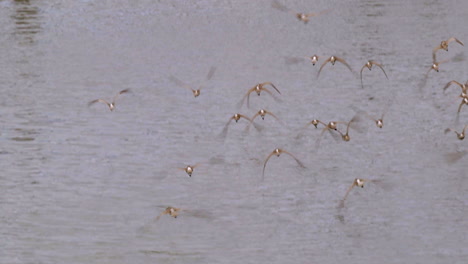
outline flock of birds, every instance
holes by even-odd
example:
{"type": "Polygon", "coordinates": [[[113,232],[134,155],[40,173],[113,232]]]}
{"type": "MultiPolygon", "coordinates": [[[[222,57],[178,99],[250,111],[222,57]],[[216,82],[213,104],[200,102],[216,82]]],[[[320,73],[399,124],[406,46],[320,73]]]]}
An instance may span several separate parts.
{"type": "MultiPolygon", "coordinates": [[[[327,132],[334,137],[339,137],[346,142],[350,140],[349,132],[350,128],[359,130],[359,126],[355,125],[364,119],[372,120],[378,128],[383,128],[384,124],[384,117],[390,104],[388,104],[380,117],[375,117],[360,109],[353,107],[356,113],[350,121],[346,122],[331,121],[327,122],[315,119],[307,123],[304,127],[305,128],[312,124],[316,128],[323,127],[316,143],[318,148],[323,134],[327,132]],[[338,125],[344,127],[339,129],[338,125]]],[[[222,138],[226,137],[228,129],[234,119],[236,123],[244,118],[248,123],[245,130],[248,130],[252,124],[259,132],[261,128],[255,121],[259,115],[263,120],[267,115],[271,116],[279,122],[282,122],[276,115],[265,109],[261,109],[251,117],[238,113],[231,116],[225,125],[220,135],[222,138]]],[[[270,81],[257,84],[248,90],[238,104],[238,108],[246,102],[248,108],[250,108],[250,95],[255,92],[259,97],[263,92],[280,101],[275,93],[281,95],[280,90],[270,81]]],[[[432,70],[439,72],[439,64],[448,62],[450,60],[437,61],[437,52],[440,50],[448,51],[449,44],[454,42],[464,46],[463,42],[454,37],[443,41],[433,49],[432,54],[433,62],[425,76],[426,80],[432,70]]],[[[316,13],[298,13],[293,11],[274,0],[271,6],[279,10],[293,14],[298,20],[306,24],[313,17],[330,13],[331,9],[316,13]]],[[[192,92],[195,98],[201,95],[201,89],[213,76],[216,70],[216,67],[211,67],[205,79],[205,82],[196,89],[175,77],[170,75],[169,80],[176,85],[192,92]]],[[[267,165],[271,157],[275,156],[279,157],[284,153],[296,161],[298,166],[305,168],[305,166],[297,157],[287,150],[277,148],[270,152],[266,157],[263,163],[262,180],[264,179],[265,171],[267,165]]],[[[452,80],[443,87],[444,91],[454,84],[461,88],[461,102],[458,108],[457,115],[461,110],[464,105],[468,105],[468,80],[465,84],[452,80]]],[[[356,178],[349,187],[344,196],[339,203],[338,208],[344,207],[344,203],[350,193],[354,187],[359,187],[363,188],[365,184],[371,182],[378,183],[382,181],[378,179],[370,179],[356,178]]],[[[317,79],[328,62],[333,66],[337,61],[347,67],[351,73],[355,73],[348,63],[342,58],[335,56],[330,56],[323,61],[317,73],[317,79]]],[[[88,106],[98,103],[106,104],[110,111],[114,110],[116,106],[116,101],[120,95],[130,92],[130,88],[118,92],[113,98],[111,102],[103,99],[96,99],[89,102],[88,106]]],[[[364,88],[362,75],[364,69],[372,70],[373,66],[379,67],[388,80],[388,76],[382,64],[373,60],[369,60],[364,64],[360,70],[361,87],[364,88]]],[[[155,218],[159,220],[161,216],[166,215],[176,218],[183,209],[169,206],[155,218]]],[[[461,132],[451,128],[446,128],[445,133],[453,131],[459,140],[465,139],[465,132],[468,126],[467,123],[461,132]]],[[[177,169],[184,171],[190,178],[200,163],[177,169]]],[[[313,66],[323,59],[323,56],[314,55],[305,57],[313,66]]],[[[293,60],[295,63],[299,60],[293,60]]]]}

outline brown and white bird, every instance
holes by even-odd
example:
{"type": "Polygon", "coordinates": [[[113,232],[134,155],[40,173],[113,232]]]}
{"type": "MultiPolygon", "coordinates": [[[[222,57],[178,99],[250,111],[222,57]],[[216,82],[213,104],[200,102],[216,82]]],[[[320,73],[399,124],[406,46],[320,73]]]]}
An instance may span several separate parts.
{"type": "Polygon", "coordinates": [[[293,158],[297,163],[300,167],[305,168],[305,167],[301,161],[292,154],[290,152],[277,148],[274,151],[269,154],[264,163],[262,175],[262,181],[264,177],[265,168],[267,163],[272,156],[275,155],[278,157],[283,153],[287,154],[293,158]]]}
{"type": "Polygon", "coordinates": [[[454,41],[458,43],[463,46],[465,45],[461,42],[461,41],[454,37],[452,37],[447,40],[441,41],[440,45],[439,45],[433,49],[433,54],[435,54],[438,50],[442,49],[446,51],[448,51],[448,45],[449,43],[454,41]]]}
{"type": "Polygon", "coordinates": [[[263,91],[264,91],[271,95],[275,100],[278,100],[273,94],[270,90],[268,90],[265,86],[269,85],[275,89],[279,94],[281,94],[280,92],[273,83],[269,82],[262,82],[264,83],[260,83],[249,89],[242,99],[239,104],[239,106],[241,106],[246,98],[247,98],[247,105],[248,109],[250,107],[249,102],[250,95],[252,92],[256,92],[259,97],[261,93],[263,91]]]}
{"type": "Polygon", "coordinates": [[[189,165],[183,168],[177,168],[177,169],[185,171],[188,175],[190,177],[191,177],[193,172],[194,172],[194,169],[200,166],[200,163],[198,163],[194,165],[189,165]]]}
{"type": "MultiPolygon", "coordinates": [[[[221,133],[221,136],[224,137],[226,136],[230,123],[234,120],[236,123],[242,118],[246,119],[249,123],[248,122],[247,128],[248,130],[248,126],[253,122],[252,119],[244,115],[237,113],[231,117],[226,124],[223,129],[221,133]]],[[[260,130],[260,126],[259,128],[254,122],[254,127],[258,130],[260,130]]]]}
{"type": "Polygon", "coordinates": [[[380,180],[373,180],[358,178],[356,178],[348,189],[344,197],[340,202],[339,206],[340,208],[344,207],[344,203],[346,199],[351,191],[355,186],[359,187],[364,188],[364,184],[367,182],[380,182],[380,180]]]}
{"type": "Polygon", "coordinates": [[[456,131],[450,128],[448,128],[444,131],[446,134],[450,132],[451,131],[452,131],[456,134],[458,139],[461,140],[463,140],[465,137],[465,131],[468,126],[468,125],[465,125],[465,126],[462,131],[463,132],[459,133],[456,131]]]}
{"type": "Polygon", "coordinates": [[[330,12],[332,10],[328,9],[320,12],[312,13],[298,13],[292,10],[291,10],[277,1],[273,1],[271,6],[281,11],[287,12],[292,14],[300,21],[304,22],[304,24],[307,24],[309,21],[311,17],[313,17],[325,14],[330,12]]]}
{"type": "MultiPolygon", "coordinates": [[[[346,133],[343,134],[340,130],[337,129],[337,130],[342,137],[343,141],[347,141],[346,142],[350,141],[349,130],[350,126],[354,124],[355,122],[359,121],[361,115],[357,114],[347,123],[346,129],[346,133]]],[[[352,127],[355,128],[357,127],[352,127]]]]}
{"type": "Polygon", "coordinates": [[[120,95],[126,93],[130,91],[130,89],[125,89],[116,94],[111,102],[109,102],[103,99],[96,99],[88,103],[88,106],[90,106],[95,103],[100,102],[104,103],[108,106],[110,111],[113,111],[115,109],[116,101],[119,96],[120,95]]]}
{"type": "Polygon", "coordinates": [[[335,56],[332,56],[330,57],[322,63],[322,65],[319,70],[317,74],[317,78],[319,77],[320,73],[326,64],[329,62],[333,65],[335,65],[336,60],[337,61],[343,64],[352,72],[354,72],[347,62],[343,59],[339,57],[335,56]]]}
{"type": "Polygon", "coordinates": [[[368,60],[365,65],[361,68],[360,75],[362,88],[363,88],[362,73],[365,67],[366,69],[366,66],[369,70],[369,71],[371,70],[373,65],[377,66],[382,70],[388,80],[388,77],[384,69],[383,68],[382,64],[378,63],[377,62],[373,60],[368,60]]]}
{"type": "Polygon", "coordinates": [[[315,66],[316,62],[317,64],[320,57],[317,55],[315,54],[310,57],[305,57],[310,60],[313,66],[315,66]]]}
{"type": "Polygon", "coordinates": [[[183,209],[172,207],[167,207],[161,214],[157,216],[155,220],[157,221],[159,220],[161,216],[168,214],[170,216],[174,218],[176,218],[183,209]]]}
{"type": "Polygon", "coordinates": [[[189,85],[183,82],[174,76],[169,76],[169,80],[170,80],[180,87],[185,88],[193,92],[194,97],[198,97],[200,95],[201,91],[201,90],[207,81],[209,81],[213,76],[216,70],[216,68],[215,67],[211,67],[208,73],[204,82],[200,85],[198,89],[194,89],[189,85]]]}

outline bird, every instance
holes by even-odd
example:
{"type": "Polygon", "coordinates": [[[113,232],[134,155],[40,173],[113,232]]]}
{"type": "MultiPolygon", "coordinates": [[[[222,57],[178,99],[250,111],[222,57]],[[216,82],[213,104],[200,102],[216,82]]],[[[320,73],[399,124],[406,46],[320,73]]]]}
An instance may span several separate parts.
{"type": "Polygon", "coordinates": [[[342,137],[343,141],[347,141],[346,142],[350,141],[349,130],[350,127],[354,122],[359,121],[360,117],[359,114],[356,114],[347,124],[346,128],[346,132],[344,135],[340,130],[336,129],[342,137]]]}
{"type": "Polygon", "coordinates": [[[183,209],[172,207],[170,206],[166,208],[161,214],[157,216],[155,220],[157,221],[159,220],[161,216],[168,214],[170,216],[174,218],[177,218],[178,215],[183,209]]]}
{"type": "Polygon", "coordinates": [[[115,108],[116,103],[115,103],[120,94],[126,93],[130,91],[130,89],[124,89],[115,95],[112,101],[113,102],[109,102],[103,99],[96,99],[88,103],[88,107],[97,102],[101,102],[106,104],[109,108],[110,111],[113,111],[115,108]]]}
{"type": "Polygon", "coordinates": [[[372,180],[359,178],[355,178],[353,182],[349,188],[348,189],[344,197],[340,202],[339,208],[340,207],[344,207],[344,202],[352,189],[356,186],[359,187],[364,188],[364,184],[367,182],[378,182],[381,180],[372,180]]]}
{"type": "Polygon", "coordinates": [[[458,43],[463,46],[465,45],[461,42],[461,41],[454,37],[452,37],[447,40],[443,41],[441,41],[440,45],[439,45],[433,49],[433,54],[435,54],[438,50],[442,49],[446,51],[448,51],[448,45],[449,43],[454,41],[458,43]]]}
{"type": "MultiPolygon", "coordinates": [[[[249,130],[250,126],[250,124],[253,124],[254,126],[258,125],[253,121],[255,121],[255,117],[256,119],[259,115],[263,121],[266,115],[270,115],[276,119],[279,122],[284,125],[282,121],[275,115],[271,112],[264,109],[261,109],[251,118],[252,122],[248,124],[247,130],[249,130]]],[[[259,130],[258,127],[257,130],[259,130]]]]}
{"type": "Polygon", "coordinates": [[[468,126],[468,125],[464,125],[466,126],[464,127],[462,132],[460,133],[459,133],[456,131],[450,128],[448,128],[444,131],[446,135],[448,132],[452,131],[456,134],[458,139],[461,140],[463,140],[465,137],[465,131],[468,126]]]}
{"type": "Polygon", "coordinates": [[[265,168],[267,163],[272,156],[275,155],[278,157],[283,153],[290,155],[297,163],[300,167],[305,168],[305,167],[301,161],[292,154],[289,152],[282,149],[276,148],[269,154],[264,163],[262,175],[262,181],[264,177],[265,168]]]}
{"type": "Polygon", "coordinates": [[[291,10],[285,6],[281,4],[277,1],[273,1],[272,6],[273,7],[281,11],[288,12],[292,14],[300,21],[304,22],[304,24],[307,24],[309,21],[311,16],[312,17],[322,15],[330,12],[332,10],[328,9],[320,12],[312,13],[298,13],[291,10]]]}
{"type": "Polygon", "coordinates": [[[304,57],[310,60],[313,66],[315,66],[315,65],[318,61],[320,57],[318,55],[314,54],[313,56],[309,57],[304,57]]]}
{"type": "Polygon", "coordinates": [[[260,109],[251,119],[253,123],[255,119],[255,118],[259,116],[264,120],[264,119],[267,114],[272,116],[277,120],[280,122],[282,121],[275,115],[271,112],[264,109],[260,109]]]}
{"type": "Polygon", "coordinates": [[[338,132],[337,125],[340,124],[347,124],[346,122],[336,121],[331,121],[327,124],[324,123],[324,122],[317,120],[313,120],[311,123],[315,125],[314,123],[316,123],[313,121],[318,121],[317,126],[318,124],[322,124],[325,125],[316,141],[316,148],[317,150],[320,146],[321,140],[323,136],[324,133],[328,131],[337,142],[339,139],[339,135],[332,132],[335,131],[339,133],[339,134],[342,132],[338,132]]]}
{"type": "Polygon", "coordinates": [[[185,171],[188,175],[190,177],[191,177],[194,170],[196,168],[201,164],[199,163],[196,164],[192,166],[193,165],[189,165],[183,168],[179,168],[177,169],[185,171]]]}
{"type": "Polygon", "coordinates": [[[434,60],[433,59],[433,63],[427,72],[425,76],[426,76],[426,79],[431,70],[433,70],[437,72],[439,72],[439,66],[440,64],[448,62],[450,60],[445,60],[438,62],[434,60]]]}
{"type": "Polygon", "coordinates": [[[201,92],[201,88],[204,86],[205,82],[209,81],[212,77],[214,74],[217,68],[212,66],[209,71],[207,75],[204,83],[200,85],[198,89],[194,89],[189,85],[183,82],[174,76],[169,76],[169,80],[170,80],[180,87],[188,89],[192,91],[193,95],[195,98],[199,96],[201,92]]]}
{"type": "Polygon", "coordinates": [[[389,107],[391,104],[391,102],[385,106],[385,107],[380,118],[376,118],[370,115],[365,111],[361,110],[354,106],[351,106],[358,114],[363,115],[367,118],[375,122],[375,123],[378,128],[382,128],[384,124],[384,122],[383,120],[389,107]]]}
{"type": "MultiPolygon", "coordinates": [[[[237,113],[235,115],[231,116],[231,117],[226,124],[223,129],[221,133],[222,136],[225,137],[227,133],[228,127],[229,129],[229,125],[233,119],[236,123],[242,118],[247,119],[245,120],[249,121],[249,125],[253,122],[252,119],[244,115],[237,113]]],[[[258,130],[260,130],[260,128],[254,123],[255,128],[258,130]]],[[[247,127],[248,129],[248,126],[247,127]]]]}
{"type": "Polygon", "coordinates": [[[336,61],[340,62],[346,66],[351,72],[353,72],[352,68],[349,65],[344,59],[334,56],[332,56],[328,58],[328,59],[324,61],[317,74],[317,79],[319,76],[321,71],[325,65],[329,62],[331,62],[332,66],[333,64],[334,66],[336,61]]]}
{"type": "Polygon", "coordinates": [[[468,98],[466,95],[464,98],[463,96],[460,104],[461,105],[459,105],[457,113],[460,113],[462,106],[466,104],[467,106],[468,104],[468,98]]]}
{"type": "Polygon", "coordinates": [[[464,84],[462,84],[454,80],[453,80],[449,82],[443,87],[444,93],[446,89],[453,84],[457,84],[461,89],[462,90],[460,96],[460,97],[464,98],[463,97],[467,96],[468,92],[468,81],[464,84]]]}
{"type": "Polygon", "coordinates": [[[371,70],[373,65],[375,65],[379,67],[382,70],[388,80],[388,77],[384,69],[383,68],[382,64],[378,63],[377,62],[373,60],[370,60],[366,62],[366,63],[361,69],[360,73],[361,81],[362,88],[363,88],[362,73],[365,67],[366,69],[366,66],[369,70],[369,71],[371,70]]]}
{"type": "Polygon", "coordinates": [[[256,92],[259,97],[261,93],[262,90],[268,93],[276,100],[278,100],[277,99],[270,90],[268,90],[265,86],[269,85],[275,89],[280,95],[281,93],[276,87],[273,83],[269,82],[262,82],[264,83],[260,83],[249,89],[240,102],[239,105],[242,105],[245,99],[247,98],[247,106],[249,109],[249,101],[250,95],[252,92],[256,92]]]}

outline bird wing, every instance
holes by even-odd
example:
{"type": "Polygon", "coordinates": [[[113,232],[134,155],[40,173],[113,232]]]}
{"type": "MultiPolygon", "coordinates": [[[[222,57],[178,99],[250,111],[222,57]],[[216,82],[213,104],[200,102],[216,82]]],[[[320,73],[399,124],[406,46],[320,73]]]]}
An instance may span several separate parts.
{"type": "Polygon", "coordinates": [[[265,82],[260,85],[262,86],[269,85],[273,87],[279,94],[281,94],[279,90],[275,87],[273,83],[269,82],[265,82]]]}
{"type": "Polygon", "coordinates": [[[211,80],[211,79],[213,76],[216,70],[216,67],[212,66],[209,71],[204,81],[199,87],[199,89],[203,88],[205,85],[207,81],[211,80]]]}
{"type": "Polygon", "coordinates": [[[282,122],[277,116],[272,113],[268,111],[265,111],[267,115],[268,114],[272,116],[278,121],[282,123],[282,122]]]}
{"type": "Polygon", "coordinates": [[[100,102],[104,103],[108,106],[110,106],[110,103],[105,100],[101,99],[97,99],[92,101],[91,100],[88,104],[88,106],[89,106],[95,103],[100,102]]]}
{"type": "Polygon", "coordinates": [[[348,189],[343,199],[342,198],[343,204],[344,206],[344,202],[352,189],[354,188],[355,185],[356,187],[356,179],[355,179],[352,184],[348,189]]]}
{"type": "Polygon", "coordinates": [[[224,139],[227,134],[227,130],[228,132],[229,125],[232,121],[233,119],[234,121],[234,117],[233,115],[225,125],[221,133],[220,134],[224,139]]]}
{"type": "Polygon", "coordinates": [[[331,57],[329,58],[323,62],[317,74],[317,79],[319,76],[321,71],[326,64],[331,61],[331,57]]]}
{"type": "Polygon", "coordinates": [[[256,89],[254,88],[250,88],[252,89],[249,89],[245,95],[243,97],[241,101],[240,100],[238,104],[237,105],[239,109],[243,104],[246,98],[247,98],[247,105],[249,108],[249,97],[251,93],[256,89]]]}
{"type": "Polygon", "coordinates": [[[272,156],[276,153],[274,151],[270,153],[266,159],[264,163],[262,174],[262,180],[264,179],[264,175],[265,169],[267,163],[271,157],[272,156]]]}
{"type": "Polygon", "coordinates": [[[450,85],[455,84],[460,85],[458,86],[462,87],[464,86],[460,83],[454,80],[453,80],[449,82],[444,86],[443,90],[445,91],[450,85]]]}
{"type": "Polygon", "coordinates": [[[291,10],[277,1],[275,0],[274,0],[271,5],[272,7],[284,12],[288,12],[291,10]]]}
{"type": "Polygon", "coordinates": [[[291,153],[287,151],[284,151],[283,149],[282,153],[285,153],[289,155],[297,162],[300,167],[305,168],[305,167],[301,161],[291,153]]]}
{"type": "Polygon", "coordinates": [[[384,69],[383,68],[382,64],[376,62],[372,62],[372,63],[380,68],[383,72],[387,79],[388,79],[388,77],[384,69]]]}
{"type": "Polygon", "coordinates": [[[360,76],[362,88],[363,88],[362,73],[363,71],[366,67],[367,63],[361,68],[360,72],[360,76]]]}
{"type": "Polygon", "coordinates": [[[352,73],[353,71],[352,69],[347,62],[343,59],[335,56],[336,60],[340,62],[346,66],[352,73]]]}
{"type": "Polygon", "coordinates": [[[131,90],[129,89],[125,89],[121,91],[115,95],[113,99],[113,100],[114,105],[117,99],[121,94],[127,93],[131,90]]]}
{"type": "Polygon", "coordinates": [[[465,103],[463,97],[462,100],[458,108],[457,114],[458,113],[460,112],[462,107],[465,103]]]}
{"type": "Polygon", "coordinates": [[[310,17],[322,15],[328,13],[332,11],[331,9],[329,9],[322,11],[313,13],[309,13],[305,15],[308,17],[310,17]]]}
{"type": "Polygon", "coordinates": [[[453,41],[455,41],[463,46],[465,45],[461,42],[461,41],[454,37],[452,37],[447,40],[447,44],[448,44],[453,41]]]}
{"type": "Polygon", "coordinates": [[[170,81],[171,81],[177,85],[177,86],[188,89],[193,92],[194,89],[192,88],[187,84],[183,82],[174,76],[173,77],[172,75],[168,77],[170,81]]]}
{"type": "Polygon", "coordinates": [[[168,213],[167,212],[165,209],[164,211],[157,216],[155,220],[156,221],[158,221],[160,218],[162,216],[168,213]]]}

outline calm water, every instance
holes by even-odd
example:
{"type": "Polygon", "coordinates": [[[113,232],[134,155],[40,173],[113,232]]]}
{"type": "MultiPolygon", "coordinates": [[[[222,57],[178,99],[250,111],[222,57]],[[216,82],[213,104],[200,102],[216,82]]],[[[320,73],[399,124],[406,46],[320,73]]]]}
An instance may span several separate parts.
{"type": "Polygon", "coordinates": [[[279,1],[295,11],[316,12],[330,8],[332,12],[312,19],[307,25],[297,21],[292,14],[271,7],[271,1],[65,1],[4,1],[0,2],[1,45],[0,74],[1,95],[0,166],[0,263],[467,263],[468,142],[457,140],[455,133],[443,134],[448,126],[460,131],[468,121],[468,109],[464,108],[457,119],[458,88],[450,87],[444,95],[442,88],[449,80],[466,81],[468,70],[464,47],[452,42],[448,51],[438,51],[439,60],[452,59],[423,79],[432,62],[431,50],[444,39],[454,36],[468,44],[468,3],[464,1],[352,1],[344,4],[339,1],[279,1]],[[349,121],[355,114],[353,106],[378,116],[386,109],[384,129],[379,129],[369,120],[360,120],[361,132],[350,130],[351,142],[336,141],[313,126],[300,130],[311,119],[349,121]],[[283,123],[267,115],[264,121],[257,119],[263,129],[245,131],[245,121],[232,122],[225,139],[219,136],[229,117],[238,112],[252,117],[261,107],[273,112],[283,123]],[[339,63],[325,66],[318,80],[316,75],[320,65],[313,66],[305,60],[292,64],[290,59],[315,54],[326,56],[335,55],[345,58],[356,73],[352,74],[339,63]],[[263,81],[272,81],[281,92],[276,101],[266,93],[251,96],[250,108],[236,106],[249,88],[263,81]],[[201,84],[212,65],[218,69],[197,98],[168,79],[171,75],[193,85],[201,84]],[[273,156],[266,167],[265,180],[261,180],[264,159],[277,147],[290,151],[306,165],[302,169],[287,155],[273,156]],[[97,98],[110,99],[119,91],[128,88],[132,91],[119,97],[115,111],[111,112],[101,103],[88,107],[86,103],[97,98]],[[382,180],[352,190],[343,209],[336,208],[355,177],[382,180]],[[360,87],[359,70],[369,58],[383,63],[390,80],[377,68],[363,71],[364,89],[360,87]],[[156,223],[155,218],[167,205],[185,209],[176,220],[165,215],[156,223]],[[176,168],[202,162],[191,178],[176,168]]]}

